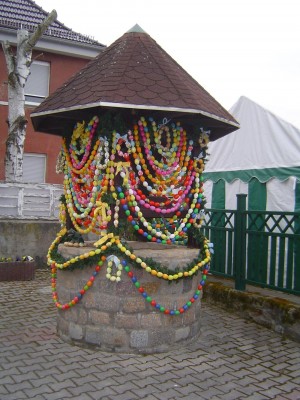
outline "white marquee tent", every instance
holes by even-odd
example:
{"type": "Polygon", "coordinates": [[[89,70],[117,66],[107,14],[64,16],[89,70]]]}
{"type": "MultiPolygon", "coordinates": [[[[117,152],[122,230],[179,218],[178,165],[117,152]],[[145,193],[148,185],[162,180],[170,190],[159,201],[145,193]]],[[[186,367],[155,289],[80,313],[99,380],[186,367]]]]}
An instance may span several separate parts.
{"type": "Polygon", "coordinates": [[[236,209],[236,193],[247,193],[247,205],[249,210],[288,211],[300,211],[300,130],[275,115],[254,102],[245,97],[241,97],[229,111],[240,124],[240,129],[209,144],[208,151],[209,155],[204,174],[205,186],[205,193],[207,201],[206,208],[236,209]]]}

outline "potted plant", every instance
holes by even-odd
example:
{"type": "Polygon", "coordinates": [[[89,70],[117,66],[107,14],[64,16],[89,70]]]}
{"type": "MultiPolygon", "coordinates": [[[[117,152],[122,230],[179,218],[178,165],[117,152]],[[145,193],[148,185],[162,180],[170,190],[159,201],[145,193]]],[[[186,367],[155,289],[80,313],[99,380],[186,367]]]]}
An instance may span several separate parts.
{"type": "Polygon", "coordinates": [[[25,256],[21,258],[17,257],[15,261],[10,257],[6,258],[0,258],[0,281],[22,281],[33,280],[35,276],[35,270],[36,266],[33,258],[29,256],[25,256]]]}

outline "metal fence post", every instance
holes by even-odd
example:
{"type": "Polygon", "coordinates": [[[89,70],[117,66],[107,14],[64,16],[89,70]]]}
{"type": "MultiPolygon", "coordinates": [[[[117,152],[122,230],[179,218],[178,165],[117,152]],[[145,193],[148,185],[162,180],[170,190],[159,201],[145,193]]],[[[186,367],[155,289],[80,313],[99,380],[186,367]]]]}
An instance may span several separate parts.
{"type": "Polygon", "coordinates": [[[235,282],[235,290],[245,290],[246,286],[246,212],[246,194],[237,194],[237,211],[235,216],[234,233],[234,260],[235,282]]]}

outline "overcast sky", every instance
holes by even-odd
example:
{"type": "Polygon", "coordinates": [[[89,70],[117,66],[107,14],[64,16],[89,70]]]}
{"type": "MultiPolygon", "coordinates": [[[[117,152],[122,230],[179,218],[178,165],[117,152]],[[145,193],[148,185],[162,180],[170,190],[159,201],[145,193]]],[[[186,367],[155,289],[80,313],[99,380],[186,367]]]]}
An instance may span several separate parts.
{"type": "Polygon", "coordinates": [[[108,46],[137,23],[171,56],[217,100],[227,110],[242,96],[246,96],[285,120],[300,128],[300,16],[298,0],[146,0],[35,0],[47,13],[56,8],[59,21],[75,31],[87,35],[108,46]]]}

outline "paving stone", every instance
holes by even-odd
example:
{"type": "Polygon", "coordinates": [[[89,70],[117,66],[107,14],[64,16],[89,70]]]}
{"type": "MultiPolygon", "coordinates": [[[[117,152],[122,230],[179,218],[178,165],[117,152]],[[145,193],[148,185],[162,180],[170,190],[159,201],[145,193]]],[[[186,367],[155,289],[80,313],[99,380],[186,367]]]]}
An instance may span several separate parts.
{"type": "Polygon", "coordinates": [[[139,395],[135,395],[132,391],[128,390],[126,392],[118,394],[119,395],[114,395],[113,398],[115,400],[129,400],[140,399],[139,395]]]}
{"type": "Polygon", "coordinates": [[[279,384],[283,384],[287,382],[291,379],[291,376],[284,375],[278,374],[278,376],[274,377],[272,377],[272,379],[275,383],[275,386],[279,384]]]}
{"type": "Polygon", "coordinates": [[[102,390],[106,391],[108,388],[116,394],[117,393],[113,390],[114,388],[114,387],[118,385],[118,381],[114,380],[116,379],[109,378],[103,379],[99,377],[98,381],[92,382],[94,381],[90,381],[91,391],[97,390],[102,390]]]}
{"type": "MultiPolygon", "coordinates": [[[[279,386],[277,386],[277,388],[284,392],[289,392],[293,391],[293,390],[295,387],[295,383],[291,382],[287,382],[279,386]]],[[[299,389],[299,386],[298,387],[299,389]]]]}
{"type": "Polygon", "coordinates": [[[31,398],[38,395],[53,393],[53,390],[50,386],[46,385],[42,385],[37,388],[27,389],[26,389],[23,391],[27,394],[28,398],[31,398]]]}
{"type": "Polygon", "coordinates": [[[30,381],[34,380],[38,378],[36,374],[34,372],[30,371],[29,373],[25,374],[21,373],[19,374],[15,374],[13,375],[13,379],[14,379],[16,383],[29,380],[30,381]]]}
{"type": "Polygon", "coordinates": [[[1,400],[3,399],[8,400],[19,400],[28,399],[27,394],[22,390],[18,390],[20,391],[15,391],[15,392],[11,394],[3,395],[3,397],[1,397],[1,400]]]}
{"type": "Polygon", "coordinates": [[[5,376],[4,375],[1,379],[0,377],[0,388],[2,385],[13,384],[15,383],[11,376],[9,375],[5,376]]]}
{"type": "MultiPolygon", "coordinates": [[[[286,394],[284,398],[288,400],[299,400],[300,398],[300,389],[296,390],[294,390],[290,393],[286,394]]],[[[280,400],[278,399],[280,398],[276,397],[277,400],[280,400]]]]}
{"type": "MultiPolygon", "coordinates": [[[[91,387],[89,383],[86,383],[82,385],[78,385],[74,387],[68,388],[68,391],[75,397],[80,395],[83,396],[88,395],[90,399],[91,398],[89,395],[90,389],[91,391],[91,387]]],[[[72,398],[73,400],[73,397],[72,398]]]]}
{"type": "Polygon", "coordinates": [[[55,400],[70,399],[74,399],[73,394],[64,389],[57,391],[57,389],[55,386],[55,391],[56,392],[47,394],[47,400],[55,400]]]}
{"type": "MultiPolygon", "coordinates": [[[[93,400],[93,396],[92,398],[91,394],[84,393],[82,394],[81,394],[77,396],[78,395],[74,396],[73,394],[72,398],[71,396],[72,400],[93,400]]],[[[99,398],[102,400],[101,397],[99,398]]]]}
{"type": "Polygon", "coordinates": [[[220,394],[220,398],[223,400],[233,400],[242,399],[246,399],[248,400],[248,397],[244,395],[244,394],[237,390],[234,389],[229,392],[221,395],[220,394]]]}
{"type": "MultiPolygon", "coordinates": [[[[26,282],[0,282],[0,308],[6,310],[5,315],[0,315],[0,400],[54,400],[58,399],[87,400],[132,400],[136,399],[151,400],[185,399],[190,400],[265,400],[269,399],[282,400],[299,400],[300,356],[300,344],[289,340],[283,340],[280,335],[224,311],[213,305],[203,302],[201,313],[202,332],[198,339],[186,346],[176,346],[173,350],[166,353],[148,355],[112,353],[73,346],[65,342],[56,335],[56,318],[57,312],[48,293],[44,288],[50,288],[50,280],[49,271],[38,270],[34,281],[26,282]]],[[[133,341],[137,345],[143,347],[150,338],[139,336],[139,330],[137,336],[133,341]]],[[[182,329],[179,334],[183,338],[186,333],[182,329]]]]}
{"type": "MultiPolygon", "coordinates": [[[[203,400],[204,398],[200,393],[196,392],[197,393],[190,393],[189,395],[185,396],[180,396],[180,400],[203,400]]],[[[221,398],[214,397],[216,396],[212,396],[211,395],[210,400],[218,400],[221,398]]]]}
{"type": "MultiPolygon", "coordinates": [[[[224,393],[219,390],[219,389],[212,387],[211,387],[206,390],[202,390],[200,393],[201,399],[205,399],[210,400],[214,397],[221,396],[219,397],[224,396],[224,393]]],[[[190,395],[192,394],[191,392],[190,395]]]]}
{"type": "Polygon", "coordinates": [[[111,388],[107,387],[104,388],[100,390],[95,391],[94,392],[92,388],[89,392],[89,395],[92,399],[97,400],[108,400],[113,399],[116,394],[111,388]]]}
{"type": "MultiPolygon", "coordinates": [[[[152,395],[154,395],[156,393],[160,393],[160,389],[156,388],[151,385],[147,385],[149,386],[144,386],[146,387],[132,389],[132,391],[135,395],[140,396],[137,398],[142,399],[149,398],[151,394],[152,395]]],[[[155,398],[156,400],[156,397],[155,398]]]]}
{"type": "Polygon", "coordinates": [[[247,397],[253,395],[253,393],[260,393],[258,392],[262,389],[252,384],[248,386],[243,386],[239,385],[239,391],[244,394],[245,394],[247,399],[249,398],[247,397]]]}

